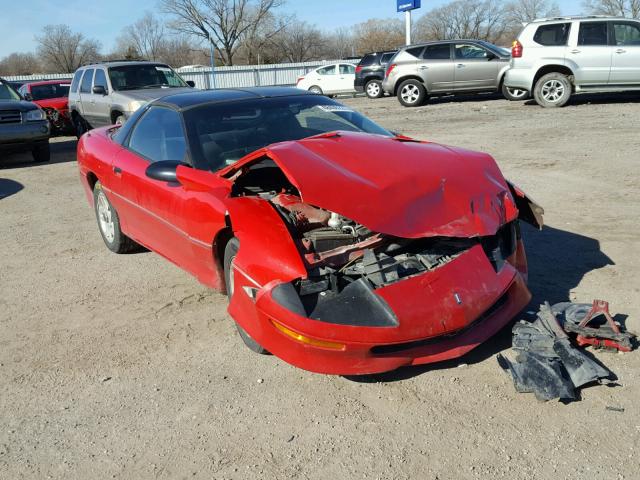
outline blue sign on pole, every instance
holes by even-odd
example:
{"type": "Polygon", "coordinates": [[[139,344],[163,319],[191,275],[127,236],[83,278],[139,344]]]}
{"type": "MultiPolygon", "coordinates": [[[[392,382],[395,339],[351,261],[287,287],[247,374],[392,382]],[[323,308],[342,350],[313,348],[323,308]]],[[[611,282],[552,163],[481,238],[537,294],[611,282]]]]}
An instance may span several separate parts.
{"type": "Polygon", "coordinates": [[[397,0],[397,12],[404,12],[412,10],[421,8],[421,0],[397,0]]]}

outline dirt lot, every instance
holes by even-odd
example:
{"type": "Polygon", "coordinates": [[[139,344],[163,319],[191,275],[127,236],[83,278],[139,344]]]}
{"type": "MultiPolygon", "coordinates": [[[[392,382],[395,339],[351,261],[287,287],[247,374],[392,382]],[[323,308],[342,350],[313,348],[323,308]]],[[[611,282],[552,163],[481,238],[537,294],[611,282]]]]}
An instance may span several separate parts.
{"type": "MultiPolygon", "coordinates": [[[[537,402],[532,395],[515,394],[510,378],[498,368],[494,355],[510,345],[508,331],[457,363],[401,370],[363,383],[296,370],[274,357],[259,357],[244,348],[225,309],[227,299],[204,288],[184,272],[153,253],[118,256],[107,252],[78,181],[73,139],[57,139],[51,165],[32,165],[26,156],[1,156],[0,188],[0,479],[45,478],[68,479],[137,478],[464,479],[469,478],[552,479],[637,479],[640,466],[640,353],[596,355],[619,376],[618,387],[596,386],[583,390],[581,401],[569,404],[537,402]]],[[[547,209],[544,232],[525,230],[535,302],[571,299],[588,302],[595,297],[609,300],[614,311],[628,315],[627,324],[640,331],[640,249],[638,152],[640,148],[640,97],[584,97],[563,110],[551,110],[489,98],[436,101],[419,109],[402,109],[394,98],[372,101],[362,98],[344,100],[387,127],[420,138],[491,152],[505,173],[547,209]]]]}

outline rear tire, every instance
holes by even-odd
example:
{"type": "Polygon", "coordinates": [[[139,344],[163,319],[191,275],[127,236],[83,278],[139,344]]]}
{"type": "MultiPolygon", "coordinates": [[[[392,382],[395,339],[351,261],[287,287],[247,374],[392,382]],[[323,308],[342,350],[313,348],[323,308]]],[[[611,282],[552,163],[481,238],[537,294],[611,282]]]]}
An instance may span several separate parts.
{"type": "Polygon", "coordinates": [[[120,226],[118,214],[109,201],[100,183],[96,182],[93,190],[94,202],[94,207],[100,232],[105,244],[110,251],[120,254],[131,252],[140,248],[138,244],[123,233],[120,226]]]}
{"type": "Polygon", "coordinates": [[[367,97],[371,99],[376,99],[381,97],[385,94],[382,88],[382,84],[380,80],[370,80],[365,86],[365,92],[367,97]]]}
{"type": "Polygon", "coordinates": [[[114,124],[117,125],[122,125],[125,123],[126,119],[123,114],[116,116],[114,124]]]}
{"type": "Polygon", "coordinates": [[[511,101],[523,101],[529,98],[529,93],[525,90],[507,87],[503,83],[501,88],[503,96],[508,100],[511,101]]]}
{"type": "Polygon", "coordinates": [[[546,108],[558,108],[564,106],[570,99],[572,92],[572,85],[567,76],[558,72],[552,72],[541,77],[536,84],[534,88],[534,98],[537,104],[546,108]]]}
{"type": "Polygon", "coordinates": [[[47,140],[47,143],[40,144],[33,148],[32,152],[33,160],[38,163],[46,163],[50,162],[50,146],[47,140]]]}
{"type": "MultiPolygon", "coordinates": [[[[223,264],[227,294],[230,301],[234,293],[234,276],[233,263],[238,252],[239,248],[239,240],[234,237],[230,239],[225,248],[223,264]]],[[[254,352],[260,354],[266,355],[270,353],[259,344],[236,322],[236,327],[241,338],[247,347],[254,352]]]]}
{"type": "Polygon", "coordinates": [[[406,107],[416,107],[424,104],[427,98],[427,92],[424,86],[420,81],[414,79],[410,79],[401,83],[397,91],[397,97],[400,103],[401,104],[406,107]]]}

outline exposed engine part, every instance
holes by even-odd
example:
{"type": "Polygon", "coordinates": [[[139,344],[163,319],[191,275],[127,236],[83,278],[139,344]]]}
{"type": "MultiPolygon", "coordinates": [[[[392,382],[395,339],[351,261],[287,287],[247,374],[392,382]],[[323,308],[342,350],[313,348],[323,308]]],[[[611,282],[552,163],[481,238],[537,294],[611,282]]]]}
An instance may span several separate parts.
{"type": "Polygon", "coordinates": [[[340,229],[342,225],[342,222],[340,217],[338,213],[332,212],[328,221],[328,226],[333,229],[337,230],[341,230],[340,229]]]}
{"type": "Polygon", "coordinates": [[[304,239],[310,241],[315,252],[322,252],[335,249],[339,247],[354,244],[358,237],[352,233],[345,233],[329,227],[324,228],[318,228],[304,233],[304,239]]]}

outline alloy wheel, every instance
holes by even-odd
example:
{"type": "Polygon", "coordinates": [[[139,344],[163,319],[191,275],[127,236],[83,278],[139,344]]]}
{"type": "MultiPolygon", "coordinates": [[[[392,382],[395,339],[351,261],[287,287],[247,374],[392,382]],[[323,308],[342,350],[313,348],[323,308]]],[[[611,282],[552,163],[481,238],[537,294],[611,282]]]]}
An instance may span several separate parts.
{"type": "Polygon", "coordinates": [[[100,228],[104,236],[109,243],[113,242],[115,238],[115,224],[113,218],[113,212],[104,192],[100,191],[98,195],[97,209],[100,228]]]}
{"type": "Polygon", "coordinates": [[[408,84],[410,85],[405,85],[402,89],[401,93],[401,97],[406,103],[411,104],[416,103],[419,98],[420,92],[416,85],[408,84]]]}
{"type": "Polygon", "coordinates": [[[380,93],[380,86],[378,83],[374,82],[370,82],[367,86],[367,92],[369,96],[375,97],[379,95],[380,93]]]}
{"type": "Polygon", "coordinates": [[[548,102],[553,103],[558,102],[563,96],[565,92],[565,88],[564,84],[560,80],[553,79],[546,82],[542,85],[541,91],[541,95],[544,100],[548,102]]]}

